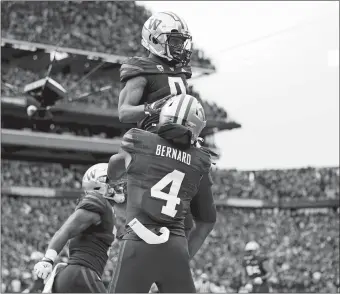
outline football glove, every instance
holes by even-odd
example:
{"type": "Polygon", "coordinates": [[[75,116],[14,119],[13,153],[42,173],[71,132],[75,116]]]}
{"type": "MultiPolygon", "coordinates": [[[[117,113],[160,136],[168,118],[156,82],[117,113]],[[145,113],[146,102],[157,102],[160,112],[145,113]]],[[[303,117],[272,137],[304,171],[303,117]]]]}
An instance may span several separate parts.
{"type": "Polygon", "coordinates": [[[251,292],[253,289],[253,285],[249,283],[245,285],[244,288],[246,291],[251,292]]]}
{"type": "Polygon", "coordinates": [[[144,111],[146,115],[150,116],[154,114],[159,114],[161,110],[164,105],[173,95],[171,94],[161,99],[149,104],[147,103],[144,104],[144,111]]]}
{"type": "Polygon", "coordinates": [[[264,282],[263,281],[261,277],[256,277],[254,280],[254,284],[259,285],[260,285],[264,282]]]}
{"type": "Polygon", "coordinates": [[[112,201],[113,199],[116,203],[120,204],[124,202],[125,202],[127,193],[127,183],[125,179],[121,180],[117,183],[113,184],[110,185],[110,189],[109,192],[112,196],[112,201]]]}
{"type": "Polygon", "coordinates": [[[40,278],[46,280],[52,271],[53,261],[49,259],[44,257],[42,260],[35,264],[34,269],[34,273],[40,278]]]}

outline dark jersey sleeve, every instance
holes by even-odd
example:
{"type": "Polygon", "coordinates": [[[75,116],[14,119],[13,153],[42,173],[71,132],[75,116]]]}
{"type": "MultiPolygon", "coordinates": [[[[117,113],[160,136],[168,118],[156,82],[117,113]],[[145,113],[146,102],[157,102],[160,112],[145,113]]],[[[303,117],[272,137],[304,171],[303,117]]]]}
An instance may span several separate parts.
{"type": "MultiPolygon", "coordinates": [[[[122,65],[120,69],[120,82],[125,83],[130,79],[141,75],[152,74],[157,74],[161,73],[157,67],[157,63],[156,63],[148,58],[138,57],[133,57],[126,60],[122,65]]],[[[165,73],[178,74],[183,73],[188,80],[192,75],[191,65],[185,67],[179,67],[173,71],[165,70],[165,73]]]]}
{"type": "Polygon", "coordinates": [[[120,69],[120,78],[121,82],[125,83],[128,80],[134,77],[138,76],[144,72],[144,69],[141,63],[139,58],[135,57],[129,59],[123,63],[120,69]]]}
{"type": "Polygon", "coordinates": [[[206,173],[202,177],[199,188],[197,193],[192,200],[190,205],[191,207],[191,212],[194,218],[195,219],[206,222],[216,222],[216,208],[214,202],[212,190],[212,186],[213,182],[210,173],[206,173]]]}
{"type": "Polygon", "coordinates": [[[131,129],[125,133],[122,139],[121,146],[122,149],[130,154],[135,152],[136,145],[138,145],[138,140],[133,130],[134,129],[131,129]]]}
{"type": "Polygon", "coordinates": [[[101,197],[87,194],[83,197],[77,206],[76,209],[84,209],[88,211],[94,212],[99,214],[102,215],[105,213],[107,204],[105,199],[101,197]]]}
{"type": "Polygon", "coordinates": [[[268,257],[264,255],[260,255],[258,258],[259,262],[259,264],[264,265],[262,264],[268,260],[268,257]]]}
{"type": "Polygon", "coordinates": [[[142,153],[148,153],[149,144],[148,140],[153,140],[149,137],[151,137],[150,133],[139,129],[133,128],[124,134],[121,144],[121,148],[125,151],[131,154],[142,153]]]}

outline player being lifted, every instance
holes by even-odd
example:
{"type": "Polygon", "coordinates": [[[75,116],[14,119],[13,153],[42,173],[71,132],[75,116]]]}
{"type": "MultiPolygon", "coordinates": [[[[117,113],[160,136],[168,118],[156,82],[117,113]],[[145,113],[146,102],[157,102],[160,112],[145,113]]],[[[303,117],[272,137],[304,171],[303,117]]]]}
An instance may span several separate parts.
{"type": "Polygon", "coordinates": [[[127,177],[127,188],[126,229],[120,249],[117,266],[109,288],[109,293],[148,292],[154,282],[160,291],[169,293],[182,292],[196,292],[189,264],[190,259],[195,255],[212,229],[216,220],[216,212],[211,189],[212,183],[210,175],[211,161],[210,154],[195,145],[199,135],[206,123],[203,107],[195,98],[189,95],[182,94],[169,99],[162,109],[156,134],[138,129],[131,129],[124,135],[121,148],[120,155],[124,158],[125,166],[121,166],[119,156],[112,156],[109,165],[108,176],[112,181],[121,176],[121,171],[126,169],[127,177]],[[190,211],[194,218],[196,225],[188,240],[185,235],[184,219],[190,211]]]}
{"type": "Polygon", "coordinates": [[[192,52],[192,37],[185,21],[174,13],[170,12],[160,12],[151,16],[145,23],[142,30],[142,44],[149,52],[149,57],[145,58],[139,57],[135,57],[131,58],[122,64],[120,71],[120,79],[123,84],[123,88],[120,94],[118,108],[120,121],[126,123],[137,123],[140,128],[154,132],[158,122],[160,109],[169,97],[187,93],[187,81],[192,75],[189,63],[192,52]]]}
{"type": "Polygon", "coordinates": [[[49,244],[44,258],[34,266],[34,270],[38,277],[46,281],[44,293],[81,293],[105,293],[106,289],[101,279],[102,274],[108,258],[109,250],[115,236],[115,216],[113,206],[117,197],[121,197],[120,193],[115,194],[116,189],[108,184],[107,173],[108,163],[100,163],[93,166],[87,170],[83,177],[82,184],[84,195],[80,200],[74,212],[54,235],[49,244]],[[69,258],[67,264],[57,264],[52,272],[53,263],[69,239],[69,258]]]}
{"type": "MultiPolygon", "coordinates": [[[[136,57],[131,58],[122,64],[120,71],[120,79],[123,84],[123,88],[120,94],[118,106],[120,121],[126,123],[137,123],[139,128],[152,132],[156,132],[156,126],[159,120],[159,113],[163,105],[170,97],[181,94],[186,94],[188,90],[187,79],[190,79],[192,74],[190,64],[189,64],[192,52],[192,36],[184,19],[172,12],[159,12],[151,16],[145,23],[142,29],[142,38],[141,43],[149,53],[149,57],[146,58],[136,57]]],[[[188,235],[193,225],[192,216],[189,214],[186,219],[186,234],[188,235]]]]}
{"type": "Polygon", "coordinates": [[[258,243],[254,241],[251,241],[246,244],[245,249],[245,254],[243,260],[244,273],[243,274],[243,279],[246,284],[245,288],[250,292],[257,293],[270,293],[270,288],[268,282],[268,280],[272,272],[271,266],[268,259],[264,256],[260,254],[260,247],[258,243]]]}

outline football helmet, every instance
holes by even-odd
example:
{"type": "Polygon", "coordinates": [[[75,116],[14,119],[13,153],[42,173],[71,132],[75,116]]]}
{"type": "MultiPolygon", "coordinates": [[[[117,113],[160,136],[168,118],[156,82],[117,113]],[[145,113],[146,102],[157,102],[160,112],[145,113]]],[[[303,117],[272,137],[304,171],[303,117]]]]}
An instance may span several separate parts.
{"type": "Polygon", "coordinates": [[[160,13],[153,14],[145,23],[142,30],[142,39],[141,44],[149,51],[154,54],[171,62],[178,63],[182,63],[182,65],[186,65],[189,63],[192,52],[192,37],[185,21],[174,13],[172,12],[158,12],[160,13]]]}
{"type": "Polygon", "coordinates": [[[90,167],[85,173],[82,180],[82,187],[85,194],[91,194],[100,195],[107,199],[113,200],[118,203],[121,203],[125,201],[126,186],[126,182],[125,177],[113,184],[109,182],[107,175],[108,163],[99,163],[90,167]]]}
{"type": "Polygon", "coordinates": [[[190,95],[185,94],[181,94],[173,97],[168,100],[164,105],[160,113],[158,128],[158,134],[163,128],[164,130],[172,128],[174,133],[178,132],[179,133],[185,134],[188,130],[190,133],[191,144],[196,143],[201,132],[206,125],[206,121],[204,109],[198,100],[194,97],[190,95]]]}
{"type": "Polygon", "coordinates": [[[247,243],[245,247],[245,251],[257,251],[261,248],[260,247],[258,243],[254,241],[251,241],[247,243]]]}

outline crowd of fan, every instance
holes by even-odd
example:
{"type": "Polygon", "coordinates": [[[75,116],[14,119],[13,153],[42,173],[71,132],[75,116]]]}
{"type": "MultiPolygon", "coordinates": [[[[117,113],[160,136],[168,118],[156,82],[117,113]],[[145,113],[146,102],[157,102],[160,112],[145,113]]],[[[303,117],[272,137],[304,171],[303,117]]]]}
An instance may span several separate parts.
{"type": "MultiPolygon", "coordinates": [[[[66,74],[58,73],[51,76],[52,78],[63,86],[67,92],[67,98],[76,100],[70,104],[78,104],[93,105],[105,109],[117,109],[119,93],[121,88],[120,82],[114,82],[110,76],[103,76],[99,78],[89,78],[80,83],[82,77],[75,74],[66,74]]],[[[18,67],[14,67],[2,64],[1,70],[2,80],[11,86],[1,85],[1,95],[11,97],[22,96],[24,86],[45,77],[45,72],[38,73],[23,69],[18,67]]],[[[202,101],[206,114],[207,118],[217,120],[215,119],[225,120],[227,117],[227,112],[215,103],[209,103],[203,100],[198,92],[193,89],[193,86],[189,86],[189,93],[202,101]]],[[[66,102],[64,99],[60,102],[66,102]]]]}
{"type": "Polygon", "coordinates": [[[292,200],[301,199],[311,200],[324,199],[339,199],[339,167],[325,168],[309,168],[278,170],[239,171],[235,170],[220,170],[216,169],[213,173],[214,184],[214,193],[218,199],[225,199],[228,197],[249,198],[260,199],[276,203],[286,203],[292,200]]]}
{"type": "MultiPolygon", "coordinates": [[[[212,173],[214,184],[213,188],[216,199],[221,200],[231,197],[243,198],[260,199],[276,203],[302,199],[310,200],[325,199],[339,199],[339,167],[332,168],[306,168],[287,170],[268,170],[250,171],[224,170],[214,169],[212,173]]],[[[1,183],[3,187],[8,186],[20,186],[77,189],[81,187],[81,183],[82,175],[89,166],[75,165],[71,165],[67,167],[57,164],[31,162],[8,160],[2,160],[2,164],[1,183]]]]}
{"type": "MultiPolygon", "coordinates": [[[[3,38],[17,39],[17,40],[41,43],[104,53],[126,56],[142,56],[147,53],[140,44],[141,36],[141,29],[144,23],[152,14],[142,6],[137,5],[134,1],[93,1],[85,2],[74,1],[54,2],[24,1],[22,2],[5,2],[1,4],[1,16],[2,20],[1,33],[3,38]]],[[[209,59],[204,57],[203,51],[198,50],[194,50],[192,57],[192,65],[214,68],[209,59]]]]}
{"type": "MultiPolygon", "coordinates": [[[[208,292],[237,292],[244,283],[241,278],[243,249],[246,242],[250,240],[256,240],[261,246],[262,254],[266,255],[273,261],[273,272],[269,282],[275,292],[336,292],[339,287],[339,210],[330,209],[319,213],[303,211],[294,213],[289,211],[265,210],[221,209],[218,213],[218,219],[214,229],[190,265],[199,291],[203,281],[208,284],[208,292]]],[[[34,265],[42,256],[51,237],[74,209],[76,200],[67,199],[48,199],[28,197],[18,197],[2,195],[1,213],[2,217],[2,252],[1,256],[2,272],[2,293],[7,292],[18,293],[29,287],[33,281],[32,270],[34,265]]],[[[119,247],[119,242],[115,242],[113,247],[111,258],[104,271],[103,280],[108,285],[117,260],[117,251],[119,247]]],[[[67,261],[67,245],[58,261],[67,261]]]]}

